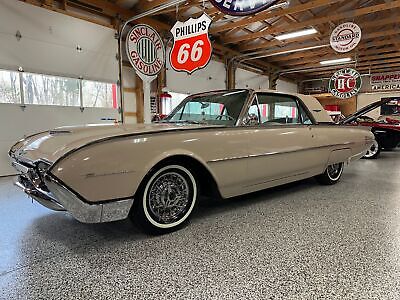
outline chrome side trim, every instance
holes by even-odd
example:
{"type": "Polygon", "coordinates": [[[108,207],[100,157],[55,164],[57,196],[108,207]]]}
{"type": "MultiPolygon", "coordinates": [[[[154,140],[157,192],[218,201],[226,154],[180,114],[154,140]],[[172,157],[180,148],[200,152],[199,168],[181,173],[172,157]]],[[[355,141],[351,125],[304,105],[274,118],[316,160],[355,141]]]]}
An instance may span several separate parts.
{"type": "MultiPolygon", "coordinates": [[[[220,158],[207,161],[207,163],[212,163],[226,161],[239,159],[250,158],[254,158],[273,155],[278,155],[292,153],[306,151],[320,149],[334,147],[339,147],[343,146],[343,147],[355,144],[355,142],[348,142],[346,143],[336,144],[320,146],[299,149],[286,151],[276,152],[278,151],[272,152],[268,152],[256,154],[250,154],[250,155],[234,157],[220,158]]],[[[337,150],[341,150],[339,149],[334,149],[337,150]]]]}
{"type": "Polygon", "coordinates": [[[310,173],[308,172],[303,172],[299,173],[292,175],[278,178],[274,179],[272,179],[257,183],[249,185],[244,186],[246,187],[250,187],[259,185],[264,184],[275,181],[277,181],[289,178],[300,176],[310,173]]]}

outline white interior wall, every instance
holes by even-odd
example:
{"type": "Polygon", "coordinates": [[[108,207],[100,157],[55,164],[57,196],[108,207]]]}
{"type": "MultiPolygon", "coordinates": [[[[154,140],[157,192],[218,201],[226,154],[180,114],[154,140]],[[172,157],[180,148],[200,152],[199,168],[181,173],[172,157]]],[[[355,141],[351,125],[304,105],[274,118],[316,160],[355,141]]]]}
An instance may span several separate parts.
{"type": "MultiPolygon", "coordinates": [[[[226,88],[226,73],[225,66],[223,63],[211,60],[207,67],[197,71],[191,75],[173,70],[169,61],[169,55],[167,55],[167,61],[166,65],[167,69],[167,89],[171,91],[188,94],[198,93],[209,90],[218,90],[226,88]]],[[[267,89],[269,88],[269,80],[268,76],[259,75],[259,74],[238,68],[236,72],[236,88],[267,89]]],[[[283,92],[288,92],[297,93],[297,84],[284,80],[278,80],[277,85],[277,90],[283,92]]],[[[169,48],[166,54],[169,54],[169,48]]]]}
{"type": "Polygon", "coordinates": [[[110,121],[103,121],[102,118],[117,118],[118,114],[115,109],[95,108],[85,108],[83,112],[77,107],[46,106],[36,105],[29,105],[23,111],[19,105],[13,104],[0,104],[0,176],[15,174],[15,170],[11,168],[7,154],[11,146],[17,141],[27,135],[61,126],[74,125],[78,125],[102,123],[110,123],[110,121]]]}
{"type": "Polygon", "coordinates": [[[298,93],[298,88],[297,83],[291,82],[287,80],[285,80],[279,79],[277,82],[277,91],[291,93],[298,93]]]}
{"type": "Polygon", "coordinates": [[[169,60],[169,56],[170,49],[167,50],[167,60],[166,64],[167,72],[166,76],[167,82],[167,89],[174,92],[189,94],[199,93],[205,91],[226,89],[225,81],[226,73],[224,64],[216,61],[211,60],[206,68],[197,71],[190,75],[183,72],[178,72],[173,69],[170,64],[169,60]]]}
{"type": "MultiPolygon", "coordinates": [[[[114,37],[114,30],[27,4],[20,1],[10,0],[0,0],[0,67],[15,70],[20,66],[26,71],[48,74],[61,75],[69,77],[97,80],[107,82],[118,82],[118,63],[116,59],[117,47],[117,42],[114,37]],[[18,41],[15,36],[18,30],[23,37],[18,41]],[[77,44],[83,48],[82,53],[76,50],[77,44]]],[[[117,110],[102,108],[86,108],[82,113],[79,107],[69,107],[28,105],[23,111],[18,104],[0,104],[0,175],[7,175],[15,173],[9,165],[7,153],[10,147],[23,136],[64,125],[76,125],[92,123],[106,123],[111,121],[102,121],[101,118],[118,118],[117,110]]]]}
{"type": "Polygon", "coordinates": [[[26,71],[48,74],[63,75],[69,77],[89,79],[116,83],[118,79],[117,41],[114,37],[114,30],[55,12],[14,0],[0,0],[0,67],[16,70],[21,66],[26,71]],[[17,41],[16,34],[18,30],[21,35],[21,39],[17,41]],[[77,44],[82,48],[82,52],[77,51],[77,44]]]}
{"type": "MultiPolygon", "coordinates": [[[[400,97],[400,91],[398,92],[386,92],[362,93],[357,96],[357,110],[379,100],[381,100],[381,98],[396,97],[400,97]]],[[[377,108],[366,114],[372,118],[377,119],[380,115],[380,108],[377,108]]]]}
{"type": "Polygon", "coordinates": [[[269,80],[268,76],[263,76],[259,74],[245,70],[239,68],[239,69],[236,70],[236,88],[248,88],[256,90],[263,89],[268,89],[269,87],[269,80]]]}
{"type": "MultiPolygon", "coordinates": [[[[381,98],[394,97],[400,97],[400,91],[384,91],[380,92],[372,91],[372,88],[370,84],[370,76],[363,76],[362,79],[362,85],[361,92],[357,97],[357,110],[379,100],[381,100],[381,98]]],[[[367,114],[369,116],[375,119],[379,117],[380,115],[380,108],[377,108],[367,114]]]]}

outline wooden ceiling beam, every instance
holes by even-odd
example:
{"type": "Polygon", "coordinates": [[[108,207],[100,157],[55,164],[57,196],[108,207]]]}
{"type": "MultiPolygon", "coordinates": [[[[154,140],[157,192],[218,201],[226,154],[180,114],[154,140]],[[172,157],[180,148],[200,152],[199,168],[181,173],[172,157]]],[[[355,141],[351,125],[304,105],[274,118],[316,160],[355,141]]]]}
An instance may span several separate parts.
{"type": "Polygon", "coordinates": [[[292,14],[327,5],[341,1],[339,0],[312,0],[314,1],[309,1],[305,4],[303,4],[281,10],[267,11],[259,13],[254,16],[250,17],[246,17],[221,26],[215,26],[210,29],[210,34],[215,34],[219,33],[235,28],[241,28],[245,27],[251,23],[255,23],[256,22],[278,17],[281,17],[287,14],[292,14]]]}
{"type": "MultiPolygon", "coordinates": [[[[272,63],[284,63],[289,65],[299,59],[306,59],[311,57],[315,59],[316,57],[320,56],[320,57],[328,55],[341,55],[329,47],[325,48],[308,51],[301,52],[289,55],[283,55],[270,57],[268,60],[272,63]]],[[[364,55],[372,53],[375,53],[379,51],[385,52],[394,51],[400,48],[396,48],[390,40],[385,40],[381,41],[378,41],[376,47],[385,46],[385,48],[379,49],[375,48],[371,49],[368,48],[369,44],[360,44],[358,48],[345,54],[349,55],[354,55],[355,53],[359,53],[359,55],[364,55]]]]}
{"type": "MultiPolygon", "coordinates": [[[[323,60],[329,60],[343,58],[352,57],[354,58],[357,52],[353,52],[340,55],[335,55],[331,53],[327,54],[324,56],[320,56],[316,59],[315,57],[307,59],[308,58],[303,58],[291,61],[285,62],[285,65],[289,65],[290,67],[299,66],[314,62],[318,63],[323,60]]],[[[393,57],[400,54],[400,49],[394,46],[389,48],[382,50],[382,54],[375,54],[381,50],[374,49],[367,52],[358,52],[359,53],[358,61],[372,60],[381,57],[388,58],[393,57]],[[387,52],[395,52],[391,53],[387,54],[387,52]]]]}
{"type": "MultiPolygon", "coordinates": [[[[361,66],[359,66],[355,69],[360,73],[371,70],[372,71],[377,72],[377,70],[388,69],[392,69],[399,68],[400,66],[400,60],[396,60],[398,61],[386,64],[369,65],[361,66]]],[[[331,77],[335,71],[345,67],[347,67],[342,65],[343,66],[338,66],[331,68],[322,70],[306,71],[302,74],[307,76],[308,77],[321,77],[321,75],[325,74],[327,78],[331,77]]],[[[354,69],[354,66],[347,66],[349,67],[353,67],[354,69]]]]}
{"type": "MultiPolygon", "coordinates": [[[[244,35],[233,38],[226,38],[222,39],[223,42],[228,44],[232,43],[232,44],[255,39],[269,35],[278,33],[295,31],[296,30],[300,30],[313,25],[326,23],[330,21],[340,20],[349,18],[353,18],[364,15],[369,14],[376,13],[385,10],[395,9],[400,7],[400,0],[394,0],[394,1],[358,9],[351,11],[343,12],[334,14],[327,16],[317,18],[294,24],[287,26],[273,27],[266,30],[260,32],[256,32],[252,34],[244,35]]],[[[261,44],[256,44],[253,49],[263,48],[265,46],[261,44]]]]}
{"type": "MultiPolygon", "coordinates": [[[[381,27],[384,26],[389,26],[397,24],[399,22],[397,18],[393,17],[394,18],[389,18],[373,22],[367,22],[359,24],[358,24],[362,29],[365,33],[365,31],[369,32],[382,31],[386,30],[381,27]],[[374,31],[371,31],[372,28],[374,28],[374,31]]],[[[305,36],[293,39],[286,41],[273,40],[268,42],[263,42],[263,47],[270,49],[277,46],[281,46],[283,47],[294,43],[298,43],[299,41],[303,41],[310,40],[315,38],[316,37],[312,35],[310,36],[305,36]]],[[[327,42],[328,42],[330,37],[330,32],[329,35],[323,36],[321,37],[327,42]]],[[[245,51],[247,47],[246,48],[246,44],[238,49],[245,51]]]]}

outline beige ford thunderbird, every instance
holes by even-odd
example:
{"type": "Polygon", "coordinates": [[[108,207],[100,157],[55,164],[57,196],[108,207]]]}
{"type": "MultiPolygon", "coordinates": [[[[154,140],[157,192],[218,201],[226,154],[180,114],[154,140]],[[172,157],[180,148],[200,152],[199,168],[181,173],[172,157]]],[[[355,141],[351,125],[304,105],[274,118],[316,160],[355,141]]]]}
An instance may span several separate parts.
{"type": "Polygon", "coordinates": [[[163,121],[149,125],[104,125],[77,127],[63,127],[29,136],[15,144],[9,151],[13,166],[21,173],[16,184],[35,200],[52,210],[66,210],[79,221],[87,223],[109,222],[130,217],[148,229],[162,232],[176,228],[188,219],[200,194],[213,195],[227,198],[264,189],[314,176],[321,184],[334,184],[340,180],[344,164],[363,156],[373,143],[375,136],[365,127],[335,125],[327,113],[316,99],[310,96],[243,89],[244,90],[215,91],[189,96],[163,121]]]}

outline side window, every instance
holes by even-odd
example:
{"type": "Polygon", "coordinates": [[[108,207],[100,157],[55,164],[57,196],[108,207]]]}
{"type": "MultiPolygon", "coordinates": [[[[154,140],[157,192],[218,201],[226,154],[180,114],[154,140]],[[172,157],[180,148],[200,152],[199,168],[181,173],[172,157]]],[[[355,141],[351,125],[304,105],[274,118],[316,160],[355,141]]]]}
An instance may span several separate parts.
{"type": "Polygon", "coordinates": [[[303,124],[307,125],[311,125],[312,123],[312,122],[309,116],[304,109],[300,106],[300,113],[303,123],[303,124]]]}
{"type": "Polygon", "coordinates": [[[302,124],[301,120],[300,112],[296,101],[292,97],[284,95],[276,94],[265,94],[261,93],[257,94],[258,100],[258,106],[260,114],[260,123],[263,125],[272,125],[295,124],[302,124]]]}
{"type": "Polygon", "coordinates": [[[253,101],[253,102],[249,108],[247,115],[244,120],[244,125],[251,126],[255,126],[260,124],[260,116],[259,107],[256,97],[253,101]]]}

